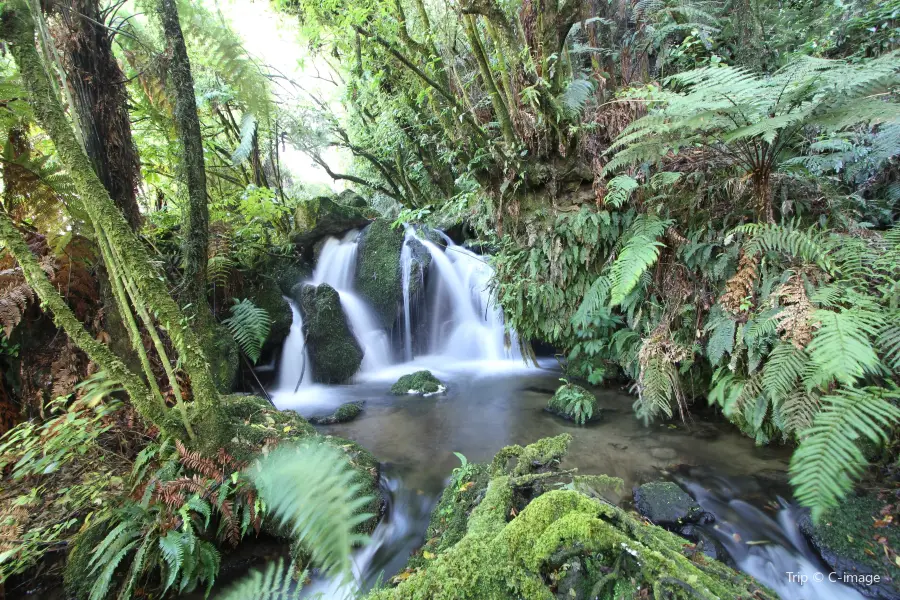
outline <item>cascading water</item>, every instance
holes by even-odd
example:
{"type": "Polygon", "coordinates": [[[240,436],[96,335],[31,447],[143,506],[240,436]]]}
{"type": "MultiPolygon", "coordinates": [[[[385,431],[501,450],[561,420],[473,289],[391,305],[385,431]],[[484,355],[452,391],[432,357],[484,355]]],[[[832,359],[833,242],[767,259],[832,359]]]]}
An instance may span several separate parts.
{"type": "MultiPolygon", "coordinates": [[[[407,363],[421,357],[437,357],[445,366],[447,357],[456,361],[479,361],[522,360],[516,335],[505,331],[503,314],[488,286],[494,271],[483,258],[455,244],[443,233],[433,230],[440,244],[417,236],[411,226],[406,232],[399,260],[402,288],[402,319],[399,324],[402,341],[402,362],[407,363]],[[430,257],[429,275],[426,279],[424,269],[414,270],[415,259],[412,249],[414,242],[430,257]]],[[[364,351],[359,375],[366,376],[382,371],[394,362],[389,333],[379,326],[369,306],[353,289],[358,252],[359,230],[352,230],[341,238],[329,237],[322,246],[316,266],[309,283],[313,285],[328,284],[337,291],[351,328],[364,351]]],[[[278,382],[278,393],[293,392],[298,386],[301,370],[306,366],[300,386],[305,387],[312,384],[312,374],[303,340],[302,317],[297,307],[291,302],[294,321],[284,345],[278,382]]]]}
{"type": "Polygon", "coordinates": [[[746,501],[734,496],[739,487],[725,477],[711,480],[707,478],[702,482],[687,480],[681,482],[703,509],[715,515],[716,523],[714,527],[703,526],[722,546],[740,570],[750,575],[773,590],[784,600],[863,600],[863,596],[855,590],[829,577],[829,571],[812,551],[798,527],[800,512],[796,507],[784,503],[774,519],[746,501]]]}
{"type": "Polygon", "coordinates": [[[410,323],[411,307],[414,301],[410,296],[411,255],[410,244],[416,239],[427,251],[431,258],[431,281],[426,300],[427,330],[428,338],[424,345],[428,353],[463,360],[495,361],[500,360],[521,360],[522,356],[516,335],[505,331],[504,317],[489,288],[494,269],[481,257],[453,243],[448,237],[438,231],[447,250],[443,250],[433,241],[417,237],[413,229],[408,227],[401,262],[404,274],[403,281],[404,348],[406,360],[411,360],[414,333],[410,323]]]}

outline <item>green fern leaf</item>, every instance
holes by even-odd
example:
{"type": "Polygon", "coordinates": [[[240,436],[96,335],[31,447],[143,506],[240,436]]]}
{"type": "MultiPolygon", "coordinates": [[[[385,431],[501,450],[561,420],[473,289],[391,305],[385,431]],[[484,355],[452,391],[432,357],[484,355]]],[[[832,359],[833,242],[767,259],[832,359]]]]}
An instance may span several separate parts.
{"type": "Polygon", "coordinates": [[[861,474],[867,462],[858,442],[864,438],[880,445],[888,441],[890,427],[900,423],[900,410],[894,404],[900,397],[897,391],[870,387],[862,389],[847,388],[824,397],[822,409],[816,417],[812,427],[803,432],[802,441],[792,457],[790,470],[792,483],[795,487],[797,500],[803,505],[811,508],[813,518],[818,518],[827,509],[838,505],[840,500],[851,490],[855,479],[861,474]]]}
{"type": "Polygon", "coordinates": [[[244,353],[255,363],[259,358],[263,345],[269,334],[271,321],[267,312],[248,299],[239,300],[235,299],[235,303],[231,308],[231,317],[223,321],[244,353]]]}

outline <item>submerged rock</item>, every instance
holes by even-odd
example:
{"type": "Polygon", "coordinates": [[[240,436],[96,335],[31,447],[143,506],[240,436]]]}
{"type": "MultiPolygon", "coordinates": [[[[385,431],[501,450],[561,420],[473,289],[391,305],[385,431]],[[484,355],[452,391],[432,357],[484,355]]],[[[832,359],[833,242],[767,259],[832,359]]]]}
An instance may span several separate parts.
{"type": "Polygon", "coordinates": [[[391,393],[395,395],[418,395],[427,396],[443,392],[446,388],[429,370],[423,370],[414,373],[405,375],[399,378],[397,382],[391,387],[391,393]]]}
{"type": "Polygon", "coordinates": [[[345,382],[357,372],[361,364],[364,353],[362,348],[350,328],[337,291],[328,284],[315,285],[303,283],[293,287],[292,296],[298,301],[303,317],[303,330],[312,370],[313,380],[320,383],[336,384],[345,382]]]}
{"type": "Polygon", "coordinates": [[[424,547],[412,557],[406,570],[390,581],[397,587],[373,590],[367,600],[495,600],[509,598],[540,599],[660,597],[673,598],[750,598],[774,600],[775,596],[725,565],[702,557],[690,560],[684,540],[656,526],[645,524],[617,506],[579,492],[577,483],[593,478],[576,476],[557,467],[572,437],[565,434],[529,445],[504,447],[491,464],[465,464],[456,470],[434,511],[424,547]],[[564,483],[573,483],[575,489],[558,489],[564,483]]]}
{"type": "Polygon", "coordinates": [[[825,563],[838,579],[855,588],[864,596],[881,600],[900,600],[900,567],[885,556],[885,551],[877,539],[884,538],[886,547],[897,549],[900,545],[900,526],[887,521],[881,511],[887,501],[880,501],[873,493],[862,496],[846,498],[839,507],[824,512],[818,523],[814,523],[808,513],[799,520],[800,530],[825,563]]]}
{"type": "Polygon", "coordinates": [[[389,331],[397,319],[398,307],[402,301],[402,277],[400,265],[400,258],[404,237],[402,229],[392,227],[392,223],[385,219],[376,219],[360,233],[354,289],[371,307],[380,325],[389,331]]]}
{"type": "Polygon", "coordinates": [[[308,422],[319,425],[328,425],[342,423],[351,421],[359,416],[362,412],[362,402],[351,402],[340,405],[334,412],[329,415],[323,416],[313,416],[308,419],[308,422]]]}
{"type": "Polygon", "coordinates": [[[295,210],[295,224],[296,232],[292,236],[292,241],[308,254],[312,249],[316,242],[328,236],[340,235],[352,229],[359,228],[364,226],[370,222],[361,208],[354,206],[337,202],[330,196],[320,196],[300,203],[295,210]]]}
{"type": "Polygon", "coordinates": [[[602,411],[594,394],[582,387],[574,384],[564,384],[558,388],[550,399],[545,410],[562,418],[581,424],[602,420],[602,411]]]}

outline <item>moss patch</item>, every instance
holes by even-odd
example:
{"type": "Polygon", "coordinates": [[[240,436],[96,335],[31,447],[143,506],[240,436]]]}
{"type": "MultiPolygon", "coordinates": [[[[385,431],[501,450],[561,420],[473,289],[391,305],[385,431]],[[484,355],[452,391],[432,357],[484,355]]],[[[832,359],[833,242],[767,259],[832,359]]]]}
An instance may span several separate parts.
{"type": "Polygon", "coordinates": [[[399,305],[402,301],[402,279],[400,267],[400,257],[404,236],[403,230],[392,228],[390,220],[377,219],[360,234],[355,283],[355,289],[371,306],[380,324],[386,329],[391,329],[396,319],[399,305]]]}
{"type": "Polygon", "coordinates": [[[445,390],[445,386],[428,370],[424,370],[405,375],[399,378],[397,382],[391,387],[391,393],[395,395],[427,395],[439,393],[445,390]]]}
{"type": "Polygon", "coordinates": [[[309,422],[319,425],[327,425],[348,422],[358,417],[362,412],[362,402],[351,402],[340,405],[334,412],[329,415],[324,416],[310,417],[309,422]]]}

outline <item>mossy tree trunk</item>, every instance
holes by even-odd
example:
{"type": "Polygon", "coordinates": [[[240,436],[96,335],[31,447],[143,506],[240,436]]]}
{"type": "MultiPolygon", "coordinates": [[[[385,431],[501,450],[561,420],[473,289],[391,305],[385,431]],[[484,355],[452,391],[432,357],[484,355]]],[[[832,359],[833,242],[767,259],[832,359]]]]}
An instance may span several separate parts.
{"type": "Polygon", "coordinates": [[[67,79],[83,138],[84,148],[100,180],[133,229],[139,229],[141,222],[136,193],[140,178],[138,154],[133,139],[126,102],[125,78],[113,54],[111,33],[101,24],[102,18],[98,0],[61,0],[55,4],[50,4],[50,10],[58,12],[65,27],[55,43],[61,48],[63,62],[69,74],[67,79]]]}
{"type": "Polygon", "coordinates": [[[206,280],[208,253],[208,221],[207,188],[202,140],[191,68],[175,0],[158,0],[157,9],[162,25],[167,47],[169,73],[175,92],[175,120],[182,151],[182,161],[189,197],[184,217],[185,234],[183,240],[184,282],[183,298],[194,306],[194,313],[202,318],[206,318],[206,280]]]}
{"type": "MultiPolygon", "coordinates": [[[[36,119],[52,140],[62,162],[68,169],[79,198],[96,234],[106,265],[114,262],[136,312],[146,312],[155,316],[156,323],[167,332],[178,354],[177,359],[190,379],[195,411],[199,444],[217,448],[225,432],[217,394],[205,353],[194,327],[169,294],[165,280],[153,266],[147,251],[107,192],[78,141],[66,116],[56,88],[51,81],[35,45],[35,22],[27,0],[11,0],[5,4],[0,15],[0,37],[6,41],[27,88],[36,119]]],[[[75,343],[93,357],[102,351],[89,335],[65,317],[64,303],[50,304],[49,292],[41,296],[75,343]]],[[[143,384],[140,389],[129,383],[135,395],[133,401],[137,404],[152,396],[143,384]]],[[[166,426],[158,413],[148,410],[143,415],[161,428],[166,426]]],[[[119,310],[123,315],[132,314],[128,302],[117,302],[119,310]]],[[[128,370],[123,368],[117,378],[125,384],[128,370]]]]}

